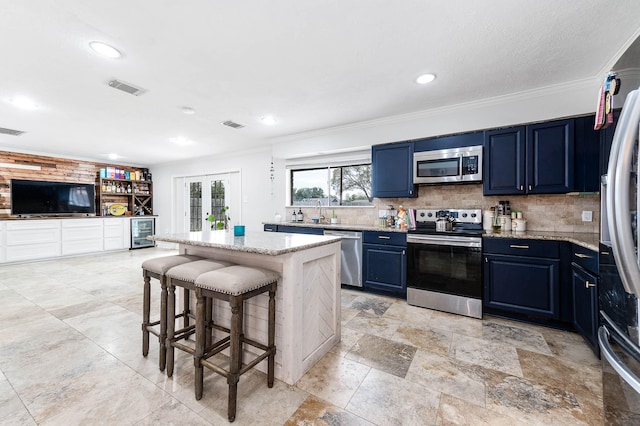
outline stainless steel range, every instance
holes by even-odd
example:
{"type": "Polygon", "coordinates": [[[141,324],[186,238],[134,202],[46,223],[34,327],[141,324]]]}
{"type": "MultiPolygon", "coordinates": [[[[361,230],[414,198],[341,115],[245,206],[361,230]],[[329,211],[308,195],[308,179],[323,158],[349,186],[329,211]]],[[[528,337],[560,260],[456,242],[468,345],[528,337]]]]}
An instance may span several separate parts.
{"type": "Polygon", "coordinates": [[[416,230],[410,230],[407,239],[408,246],[407,267],[407,302],[412,305],[478,318],[482,318],[482,209],[424,209],[416,211],[416,230]]]}

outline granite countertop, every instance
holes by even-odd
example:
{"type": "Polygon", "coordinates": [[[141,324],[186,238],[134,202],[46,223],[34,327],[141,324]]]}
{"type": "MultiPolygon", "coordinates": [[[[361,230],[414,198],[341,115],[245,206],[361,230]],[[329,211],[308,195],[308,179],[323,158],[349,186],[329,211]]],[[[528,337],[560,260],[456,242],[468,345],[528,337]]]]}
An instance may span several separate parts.
{"type": "MultiPolygon", "coordinates": [[[[563,241],[567,241],[597,252],[599,249],[599,233],[593,233],[568,232],[546,231],[539,231],[532,230],[523,232],[502,232],[484,231],[483,237],[494,238],[517,238],[546,240],[563,241]]],[[[342,224],[329,224],[321,223],[317,224],[304,222],[262,222],[266,225],[281,225],[297,227],[319,228],[323,229],[336,230],[373,231],[396,232],[405,233],[408,231],[399,229],[373,226],[342,224]]]]}
{"type": "Polygon", "coordinates": [[[546,231],[540,231],[530,230],[532,231],[518,232],[498,232],[486,231],[483,235],[484,237],[497,238],[514,238],[533,239],[544,240],[567,241],[597,252],[599,251],[599,233],[593,233],[568,232],[546,231]]]}
{"type": "Polygon", "coordinates": [[[393,232],[406,233],[406,230],[369,225],[336,224],[320,223],[316,224],[312,222],[263,222],[263,225],[277,225],[297,227],[314,228],[326,229],[330,230],[373,231],[393,232]]]}
{"type": "Polygon", "coordinates": [[[234,236],[233,230],[218,230],[218,231],[169,234],[160,234],[147,237],[149,240],[166,242],[205,247],[218,248],[232,251],[270,255],[275,256],[304,250],[341,241],[339,236],[328,236],[284,233],[255,232],[247,231],[244,236],[234,236]]]}

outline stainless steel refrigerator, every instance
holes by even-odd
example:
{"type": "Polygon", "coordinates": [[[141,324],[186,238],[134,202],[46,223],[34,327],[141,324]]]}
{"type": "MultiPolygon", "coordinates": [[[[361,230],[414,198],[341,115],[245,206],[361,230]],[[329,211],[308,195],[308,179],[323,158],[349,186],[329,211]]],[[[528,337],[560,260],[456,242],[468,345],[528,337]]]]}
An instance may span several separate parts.
{"type": "Polygon", "coordinates": [[[640,260],[638,246],[637,214],[640,204],[638,196],[638,135],[640,131],[640,88],[628,94],[616,127],[609,158],[607,175],[603,176],[601,196],[600,279],[598,290],[600,313],[600,324],[598,335],[603,371],[603,398],[606,424],[640,425],[640,329],[639,325],[640,271],[640,260]]]}

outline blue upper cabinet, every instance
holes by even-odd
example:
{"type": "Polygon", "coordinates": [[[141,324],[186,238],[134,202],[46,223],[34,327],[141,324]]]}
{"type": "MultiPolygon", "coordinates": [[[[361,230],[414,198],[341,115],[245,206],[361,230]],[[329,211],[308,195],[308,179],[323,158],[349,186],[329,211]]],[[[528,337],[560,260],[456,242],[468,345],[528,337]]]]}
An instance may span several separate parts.
{"type": "Polygon", "coordinates": [[[526,194],[525,169],[526,150],[525,141],[526,134],[524,125],[512,128],[493,130],[485,132],[483,176],[483,194],[488,195],[513,194],[526,194]]]}
{"type": "Polygon", "coordinates": [[[397,143],[378,145],[372,146],[372,191],[373,197],[380,198],[405,197],[417,197],[417,191],[414,187],[413,180],[413,148],[414,144],[410,142],[404,143],[397,143]]]}
{"type": "Polygon", "coordinates": [[[566,193],[574,190],[574,119],[565,120],[542,123],[527,126],[527,193],[566,193]]]}
{"type": "Polygon", "coordinates": [[[483,186],[483,195],[561,193],[574,191],[574,120],[570,119],[489,131],[485,133],[483,186]]]}
{"type": "Polygon", "coordinates": [[[575,118],[575,142],[574,183],[574,191],[581,192],[598,192],[600,189],[600,143],[603,132],[594,129],[595,115],[591,115],[582,117],[575,118]]]}
{"type": "Polygon", "coordinates": [[[484,131],[478,131],[474,132],[445,136],[433,137],[414,141],[414,151],[416,152],[436,150],[483,145],[484,135],[484,131]]]}

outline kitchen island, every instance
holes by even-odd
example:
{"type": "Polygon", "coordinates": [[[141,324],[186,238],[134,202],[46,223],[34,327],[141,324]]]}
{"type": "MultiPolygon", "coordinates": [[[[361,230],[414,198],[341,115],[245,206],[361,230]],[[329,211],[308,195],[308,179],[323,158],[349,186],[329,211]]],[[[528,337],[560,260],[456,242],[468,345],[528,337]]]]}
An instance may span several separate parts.
{"type": "MultiPolygon", "coordinates": [[[[292,386],[298,379],[340,340],[340,237],[281,233],[247,232],[245,236],[237,237],[229,230],[212,231],[157,235],[148,238],[157,241],[177,244],[181,254],[190,254],[273,270],[281,274],[276,295],[276,344],[275,377],[292,386]]],[[[245,302],[245,335],[262,342],[267,340],[267,312],[268,296],[262,294],[245,302]]],[[[225,326],[229,326],[230,312],[227,302],[215,301],[214,312],[214,321],[225,326]]],[[[266,371],[266,360],[256,366],[262,371],[266,371]]],[[[244,346],[245,353],[256,350],[249,345],[244,346]]],[[[252,353],[247,359],[254,358],[252,353]]]]}

